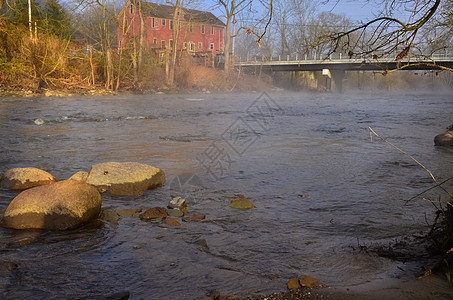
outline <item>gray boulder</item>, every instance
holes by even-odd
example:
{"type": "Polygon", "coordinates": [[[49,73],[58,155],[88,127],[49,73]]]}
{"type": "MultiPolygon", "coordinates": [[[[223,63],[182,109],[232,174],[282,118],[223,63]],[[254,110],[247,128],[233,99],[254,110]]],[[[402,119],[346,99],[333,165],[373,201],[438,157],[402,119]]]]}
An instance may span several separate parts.
{"type": "Polygon", "coordinates": [[[1,179],[1,187],[6,189],[19,190],[23,190],[34,187],[44,185],[50,184],[56,182],[55,178],[47,172],[36,168],[14,168],[5,172],[1,179]]]}
{"type": "Polygon", "coordinates": [[[453,147],[453,131],[447,131],[446,133],[440,134],[434,137],[434,144],[437,146],[442,146],[453,147]]]}
{"type": "Polygon", "coordinates": [[[98,191],[90,185],[72,180],[67,180],[48,185],[36,187],[23,191],[15,198],[11,202],[5,212],[2,222],[3,226],[18,229],[25,229],[30,228],[56,230],[64,230],[74,228],[97,218],[101,209],[102,200],[98,191]]]}
{"type": "Polygon", "coordinates": [[[138,196],[142,195],[144,191],[162,186],[165,184],[165,173],[160,169],[148,165],[135,162],[110,162],[93,165],[86,181],[87,183],[96,187],[101,192],[107,192],[113,195],[138,196]]]}

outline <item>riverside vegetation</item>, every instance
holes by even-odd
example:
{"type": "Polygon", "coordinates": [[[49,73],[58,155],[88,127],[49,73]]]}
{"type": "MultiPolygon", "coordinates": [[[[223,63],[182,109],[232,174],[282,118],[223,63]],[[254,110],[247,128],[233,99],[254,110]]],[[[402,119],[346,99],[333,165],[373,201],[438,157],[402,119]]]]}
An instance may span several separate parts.
{"type": "Polygon", "coordinates": [[[175,74],[175,84],[168,84],[166,80],[166,61],[159,57],[159,53],[152,51],[144,51],[143,63],[137,74],[134,67],[135,59],[133,49],[115,49],[111,46],[105,47],[100,43],[88,43],[75,34],[75,38],[69,38],[62,34],[54,34],[48,30],[38,31],[31,39],[27,25],[0,16],[0,95],[10,95],[25,96],[37,94],[44,94],[52,96],[65,96],[72,93],[81,94],[107,94],[119,92],[149,93],[171,91],[176,92],[180,90],[209,92],[216,91],[247,90],[264,88],[269,85],[264,76],[256,77],[243,74],[229,74],[196,61],[186,53],[179,53],[175,74]]]}

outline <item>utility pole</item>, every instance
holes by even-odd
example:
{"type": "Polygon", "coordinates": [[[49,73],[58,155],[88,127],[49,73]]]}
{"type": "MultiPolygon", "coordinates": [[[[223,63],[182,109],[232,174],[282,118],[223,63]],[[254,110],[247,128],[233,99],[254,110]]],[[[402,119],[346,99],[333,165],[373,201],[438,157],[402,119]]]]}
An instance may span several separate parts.
{"type": "Polygon", "coordinates": [[[28,6],[29,22],[29,27],[30,35],[30,39],[33,40],[33,32],[32,28],[31,11],[31,0],[28,0],[28,6]]]}

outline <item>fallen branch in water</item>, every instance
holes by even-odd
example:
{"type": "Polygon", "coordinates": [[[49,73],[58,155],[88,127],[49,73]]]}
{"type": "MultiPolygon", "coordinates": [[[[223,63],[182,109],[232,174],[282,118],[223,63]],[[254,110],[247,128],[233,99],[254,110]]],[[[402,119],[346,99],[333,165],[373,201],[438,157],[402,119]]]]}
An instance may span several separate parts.
{"type": "Polygon", "coordinates": [[[386,143],[390,145],[396,149],[400,152],[408,156],[409,157],[424,169],[428,172],[433,180],[437,183],[437,181],[433,174],[427,168],[411,155],[395,145],[390,142],[386,139],[377,134],[371,127],[368,127],[371,133],[372,133],[377,137],[386,143]]]}
{"type": "Polygon", "coordinates": [[[437,187],[438,187],[448,194],[450,199],[447,203],[447,208],[443,209],[440,195],[439,197],[439,201],[433,201],[426,198],[422,199],[429,202],[437,209],[435,218],[428,235],[436,245],[439,252],[443,254],[438,264],[423,275],[425,276],[429,276],[433,270],[442,270],[447,277],[447,280],[451,281],[451,274],[453,274],[453,268],[449,265],[453,263],[453,256],[451,255],[453,247],[453,195],[442,186],[444,184],[453,178],[453,176],[439,183],[434,176],[431,171],[427,169],[427,168],[411,155],[379,135],[370,127],[368,127],[370,131],[370,136],[374,135],[400,152],[409,157],[425,170],[429,173],[436,185],[425,190],[417,195],[406,201],[406,203],[437,187]],[[441,236],[436,236],[435,232],[439,230],[440,232],[441,236]],[[436,204],[440,204],[440,209],[438,208],[436,204]]]}

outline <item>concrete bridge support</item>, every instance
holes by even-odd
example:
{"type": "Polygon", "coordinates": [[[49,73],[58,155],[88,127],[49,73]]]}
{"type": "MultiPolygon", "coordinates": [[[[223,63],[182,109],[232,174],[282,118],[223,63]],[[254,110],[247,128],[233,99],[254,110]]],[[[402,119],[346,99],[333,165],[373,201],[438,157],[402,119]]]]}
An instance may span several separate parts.
{"type": "Polygon", "coordinates": [[[325,78],[325,87],[324,85],[325,90],[329,91],[342,92],[342,83],[345,76],[345,71],[343,70],[335,70],[323,69],[322,72],[323,78],[325,78]]]}
{"type": "Polygon", "coordinates": [[[345,71],[343,70],[333,70],[331,71],[332,79],[332,87],[333,91],[342,93],[341,92],[343,91],[343,80],[345,76],[345,71]]]}

